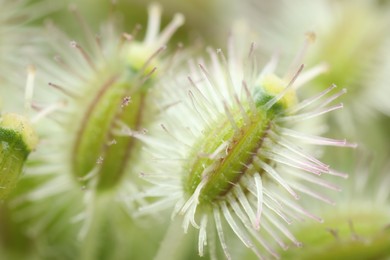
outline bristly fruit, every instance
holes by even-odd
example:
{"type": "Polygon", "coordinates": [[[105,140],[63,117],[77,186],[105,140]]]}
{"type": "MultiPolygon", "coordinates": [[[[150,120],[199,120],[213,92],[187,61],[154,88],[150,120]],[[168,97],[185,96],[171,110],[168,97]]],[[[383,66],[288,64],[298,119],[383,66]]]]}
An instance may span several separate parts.
{"type": "MultiPolygon", "coordinates": [[[[65,257],[84,259],[97,259],[103,255],[109,255],[114,258],[133,259],[139,252],[139,246],[142,241],[137,241],[137,229],[131,217],[134,207],[133,203],[126,200],[137,194],[139,178],[135,174],[137,165],[146,162],[138,158],[142,145],[136,138],[122,135],[123,125],[134,133],[142,134],[154,118],[157,106],[154,101],[159,94],[159,89],[154,88],[156,81],[166,73],[172,64],[173,59],[165,59],[163,52],[171,36],[184,21],[183,16],[179,14],[160,32],[161,8],[152,4],[149,10],[149,19],[145,40],[136,41],[137,26],[132,35],[119,32],[117,24],[111,21],[104,25],[97,36],[90,29],[76,9],[73,10],[84,36],[80,41],[72,41],[61,31],[49,22],[47,43],[51,47],[49,51],[56,54],[55,62],[42,56],[36,63],[40,73],[37,80],[39,85],[43,85],[41,81],[50,82],[48,87],[35,90],[33,102],[31,94],[26,95],[33,104],[34,109],[40,111],[33,120],[38,120],[50,114],[37,128],[41,141],[37,151],[30,157],[22,183],[12,198],[12,217],[19,229],[29,237],[34,237],[34,246],[40,258],[49,259],[59,252],[66,252],[65,257]],[[131,236],[135,239],[129,243],[123,236],[131,236]],[[59,242],[54,245],[45,243],[49,240],[59,242]],[[108,248],[106,241],[110,241],[108,248]]],[[[155,239],[159,239],[158,227],[149,231],[143,229],[143,233],[152,232],[155,239]]],[[[11,234],[16,229],[10,226],[11,234]]]]}
{"type": "MultiPolygon", "coordinates": [[[[70,44],[75,51],[77,55],[70,55],[61,48],[56,47],[60,53],[56,58],[59,65],[54,68],[47,68],[54,82],[49,85],[62,92],[67,100],[67,106],[65,110],[64,127],[70,139],[65,141],[68,154],[69,170],[76,180],[86,187],[95,187],[97,191],[111,190],[118,185],[125,174],[129,165],[134,166],[138,157],[139,143],[135,138],[116,134],[124,125],[134,132],[142,132],[153,119],[155,106],[152,101],[153,87],[159,75],[163,75],[166,64],[159,56],[166,49],[165,45],[173,33],[184,23],[183,15],[177,14],[172,21],[161,33],[159,32],[161,11],[158,5],[151,5],[149,9],[149,24],[144,41],[136,41],[133,35],[125,33],[120,37],[114,34],[115,30],[109,26],[96,37],[86,28],[86,34],[89,45],[84,49],[83,44],[72,40],[70,44]]],[[[77,18],[81,19],[80,15],[75,10],[77,18]]]]}
{"type": "MultiPolygon", "coordinates": [[[[159,109],[155,101],[161,93],[160,89],[154,87],[157,81],[167,73],[174,60],[165,58],[163,54],[167,43],[172,35],[184,21],[183,16],[179,14],[160,32],[161,8],[152,4],[149,9],[149,20],[144,41],[136,41],[136,33],[141,29],[136,27],[133,34],[119,33],[117,24],[113,21],[103,24],[98,35],[93,34],[77,9],[72,8],[86,38],[78,41],[70,41],[65,35],[52,24],[48,24],[50,37],[48,42],[57,54],[55,58],[56,64],[44,58],[38,64],[49,85],[34,103],[35,109],[45,111],[57,110],[46,123],[52,127],[43,129],[45,136],[39,151],[33,158],[37,162],[27,169],[31,179],[38,179],[44,175],[44,182],[37,187],[21,195],[18,199],[21,206],[24,201],[29,202],[28,210],[23,208],[23,212],[34,214],[34,222],[30,225],[36,237],[41,235],[50,236],[52,230],[66,228],[74,241],[76,233],[81,242],[76,246],[84,250],[77,251],[81,259],[97,259],[103,254],[114,251],[111,255],[122,252],[132,258],[136,250],[123,250],[123,239],[118,233],[123,232],[123,226],[131,227],[134,223],[131,217],[134,209],[133,197],[137,194],[139,179],[135,173],[139,164],[146,164],[139,156],[143,145],[135,136],[144,134],[148,126],[153,120],[159,109]],[[115,225],[118,216],[110,212],[119,212],[127,217],[125,225],[115,225]],[[108,247],[102,246],[105,240],[110,240],[116,246],[108,247]],[[50,215],[41,216],[38,212],[38,208],[43,212],[49,211],[50,215]],[[125,136],[122,131],[125,127],[132,136],[125,136]],[[68,222],[76,222],[69,227],[68,222]]],[[[156,228],[154,236],[158,237],[156,228]]]]}
{"type": "MultiPolygon", "coordinates": [[[[204,256],[204,248],[215,231],[219,239],[226,258],[231,258],[225,238],[223,217],[237,237],[260,258],[269,256],[280,257],[273,248],[274,241],[286,250],[287,246],[280,234],[284,235],[296,246],[302,245],[290,231],[286,225],[306,217],[322,222],[321,218],[312,214],[300,205],[299,200],[302,193],[333,205],[333,202],[317,190],[321,187],[339,191],[337,186],[326,181],[319,176],[323,174],[346,177],[347,175],[334,170],[328,165],[318,160],[309,151],[302,148],[301,143],[347,147],[356,146],[343,140],[337,140],[303,133],[292,128],[302,125],[302,122],[341,108],[343,104],[327,105],[342,94],[344,90],[327,98],[326,95],[334,89],[334,85],[310,99],[299,102],[296,93],[297,87],[308,81],[320,71],[318,67],[304,73],[299,60],[291,66],[292,70],[282,78],[274,73],[278,59],[272,59],[259,74],[257,70],[253,44],[250,49],[249,56],[239,57],[235,45],[232,40],[228,48],[227,59],[221,50],[213,51],[209,49],[210,65],[201,59],[198,67],[191,61],[187,85],[182,84],[183,80],[177,79],[169,85],[180,84],[169,94],[180,100],[176,106],[172,106],[161,127],[167,136],[153,145],[153,157],[157,158],[154,173],[142,173],[143,178],[156,185],[144,194],[148,197],[161,197],[156,202],[142,208],[140,214],[150,213],[175,203],[174,214],[184,215],[183,227],[186,231],[190,224],[199,229],[199,254],[204,256]],[[264,253],[259,250],[259,246],[265,248],[264,253]],[[156,147],[161,147],[160,153],[156,152],[156,147]],[[311,183],[317,187],[310,187],[311,183]]],[[[307,40],[312,41],[315,34],[309,33],[307,40]]],[[[211,246],[211,257],[217,258],[211,246]]],[[[305,50],[297,54],[300,58],[305,50]]]]}

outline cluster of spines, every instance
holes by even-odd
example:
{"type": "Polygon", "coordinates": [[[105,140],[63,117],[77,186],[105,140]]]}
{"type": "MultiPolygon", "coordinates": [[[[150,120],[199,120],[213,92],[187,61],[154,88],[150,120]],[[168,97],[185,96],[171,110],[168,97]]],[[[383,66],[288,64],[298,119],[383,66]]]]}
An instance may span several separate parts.
{"type": "MultiPolygon", "coordinates": [[[[218,236],[226,257],[230,258],[224,236],[222,216],[243,243],[254,251],[258,257],[262,257],[252,238],[262,245],[269,254],[278,257],[277,253],[263,236],[269,236],[284,249],[288,247],[278,233],[282,233],[297,246],[301,245],[284,223],[289,224],[305,216],[321,222],[322,219],[310,213],[296,202],[302,193],[331,204],[332,200],[310,188],[311,184],[333,190],[340,191],[339,187],[317,176],[327,174],[343,177],[348,175],[336,171],[317,159],[290,139],[321,145],[329,145],[345,147],[355,146],[344,141],[306,134],[288,128],[297,121],[304,121],[327,113],[342,108],[342,104],[331,106],[327,105],[344,93],[345,89],[323,100],[323,99],[336,85],[331,86],[326,90],[311,98],[295,104],[293,94],[303,66],[299,68],[288,84],[283,80],[260,80],[266,75],[260,75],[260,79],[247,81],[243,77],[239,87],[234,80],[240,77],[238,72],[231,71],[233,60],[226,59],[221,51],[211,52],[212,66],[210,71],[203,65],[199,64],[200,75],[195,71],[195,77],[189,75],[188,108],[198,118],[195,122],[202,123],[204,127],[193,126],[200,131],[198,135],[194,134],[195,129],[190,130],[191,134],[196,137],[192,143],[187,140],[173,140],[190,148],[184,156],[182,167],[179,171],[183,177],[182,181],[166,176],[167,186],[161,185],[161,194],[156,187],[146,196],[162,197],[172,183],[182,186],[182,196],[177,195],[180,188],[172,189],[171,197],[143,207],[141,211],[148,212],[155,207],[161,208],[168,205],[175,193],[178,198],[173,215],[179,214],[184,216],[183,226],[186,231],[190,224],[199,229],[199,254],[203,255],[211,219],[215,224],[218,236]],[[270,96],[265,99],[259,93],[266,94],[270,96]],[[279,86],[272,86],[272,84],[286,84],[279,86]],[[305,185],[302,181],[306,181],[310,185],[305,185]]],[[[316,67],[302,75],[301,84],[323,71],[323,67],[316,67]]],[[[152,174],[141,175],[155,184],[160,184],[163,177],[152,174]]],[[[271,74],[274,60],[263,70],[271,74]]],[[[169,130],[164,125],[165,133],[169,130]]],[[[169,133],[170,139],[174,135],[169,133]]]]}
{"type": "Polygon", "coordinates": [[[20,195],[15,201],[15,207],[24,207],[26,200],[29,206],[24,210],[39,221],[31,226],[37,236],[48,228],[55,216],[64,217],[57,221],[56,227],[60,228],[63,223],[72,222],[72,232],[76,231],[85,244],[93,244],[95,238],[91,234],[98,225],[91,225],[104,218],[99,210],[105,202],[108,196],[117,202],[112,207],[124,208],[130,216],[134,206],[130,199],[138,192],[137,178],[128,177],[135,171],[139,156],[141,142],[132,136],[123,136],[122,131],[123,125],[135,132],[143,132],[147,122],[153,121],[153,103],[148,99],[155,91],[154,87],[158,75],[164,75],[165,67],[173,64],[166,64],[161,55],[166,48],[165,44],[178,27],[183,23],[183,17],[178,14],[160,34],[159,27],[161,9],[153,4],[150,10],[151,24],[147,30],[145,41],[137,42],[134,35],[125,33],[118,35],[111,25],[104,27],[100,36],[94,36],[76,9],[72,8],[87,37],[87,43],[70,41],[71,52],[63,43],[69,41],[66,35],[49,22],[50,42],[58,54],[54,58],[56,64],[51,64],[45,58],[37,62],[50,87],[38,102],[34,100],[33,107],[39,111],[37,120],[49,114],[56,112],[47,122],[55,126],[43,130],[44,139],[38,153],[34,155],[33,161],[40,161],[30,165],[27,170],[30,178],[39,178],[43,176],[44,181],[32,190],[20,195]],[[42,206],[52,201],[59,201],[50,208],[50,213],[42,217],[38,203],[42,206]],[[64,209],[70,202],[74,205],[62,215],[64,209]],[[68,192],[73,195],[64,197],[68,192]],[[73,222],[82,223],[81,227],[73,222]],[[54,98],[61,100],[52,102],[54,98]]]}
{"type": "MultiPolygon", "coordinates": [[[[151,5],[149,12],[149,23],[144,42],[137,42],[132,35],[123,32],[121,40],[112,39],[112,28],[107,28],[105,35],[95,37],[75,7],[71,8],[85,32],[89,45],[87,49],[75,41],[71,41],[70,46],[80,54],[71,59],[56,43],[54,47],[64,54],[55,57],[61,72],[66,71],[70,77],[62,83],[48,83],[51,87],[63,93],[68,101],[62,119],[62,124],[68,125],[73,137],[72,140],[73,146],[68,156],[70,161],[69,170],[83,186],[94,185],[100,190],[107,190],[117,185],[122,177],[131,158],[139,156],[134,153],[138,144],[137,140],[131,137],[117,136],[116,131],[125,125],[135,132],[143,130],[147,121],[152,120],[148,115],[151,107],[146,105],[151,88],[156,83],[153,79],[158,66],[161,71],[162,63],[156,58],[166,49],[165,44],[176,30],[183,22],[183,17],[179,14],[175,16],[171,23],[159,34],[161,10],[157,5],[151,5]],[[84,74],[80,68],[86,68],[84,74]]],[[[63,34],[50,24],[49,29],[57,35],[63,34]]],[[[59,75],[58,70],[48,68],[49,73],[54,76],[59,75]]]]}

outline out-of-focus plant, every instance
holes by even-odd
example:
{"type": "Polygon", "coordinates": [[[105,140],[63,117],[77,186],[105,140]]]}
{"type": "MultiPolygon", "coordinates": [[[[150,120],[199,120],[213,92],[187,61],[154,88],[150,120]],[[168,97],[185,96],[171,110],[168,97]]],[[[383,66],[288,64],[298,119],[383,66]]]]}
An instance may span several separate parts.
{"type": "MultiPolygon", "coordinates": [[[[390,59],[388,48],[390,41],[389,33],[390,23],[389,9],[387,5],[380,5],[378,1],[369,1],[365,0],[351,1],[337,0],[305,1],[299,4],[289,1],[280,0],[269,3],[248,0],[243,8],[252,14],[251,19],[259,21],[259,26],[255,28],[266,40],[261,44],[269,50],[273,49],[290,56],[294,56],[294,47],[299,44],[301,35],[308,30],[316,31],[318,41],[308,53],[308,64],[315,64],[325,62],[329,67],[328,72],[317,77],[306,90],[310,93],[325,89],[330,82],[347,89],[348,93],[341,100],[347,105],[343,112],[332,115],[330,125],[337,123],[347,136],[363,141],[372,150],[377,150],[383,138],[387,138],[387,134],[383,135],[377,120],[383,115],[389,116],[390,109],[389,102],[385,102],[382,98],[390,95],[390,82],[387,76],[390,59]]],[[[389,152],[386,146],[381,146],[382,152],[389,152]]]]}
{"type": "Polygon", "coordinates": [[[379,162],[384,159],[377,155],[375,160],[364,158],[358,163],[356,158],[351,160],[356,161],[355,168],[355,172],[350,178],[349,182],[346,182],[341,185],[344,193],[342,198],[337,198],[337,203],[334,209],[327,209],[323,208],[321,211],[325,221],[325,225],[310,224],[308,223],[303,225],[296,230],[297,237],[300,238],[304,245],[303,250],[294,250],[287,251],[282,254],[285,259],[346,259],[350,258],[359,259],[387,259],[390,254],[390,209],[389,205],[390,201],[390,192],[388,188],[389,174],[388,163],[379,162]]]}
{"type": "MultiPolygon", "coordinates": [[[[136,257],[138,250],[125,251],[124,238],[118,235],[122,229],[130,230],[130,234],[138,228],[130,219],[133,213],[132,196],[139,188],[137,166],[146,160],[138,157],[142,145],[135,136],[145,134],[148,125],[158,113],[158,105],[155,101],[158,97],[159,90],[155,88],[156,83],[166,72],[173,60],[169,58],[163,59],[161,57],[166,48],[165,44],[184,20],[182,14],[177,14],[166,28],[160,32],[160,21],[161,11],[159,5],[151,5],[149,9],[149,24],[144,41],[136,41],[136,35],[118,33],[117,25],[113,23],[105,25],[98,36],[91,31],[74,6],[71,10],[84,28],[84,37],[80,42],[72,41],[52,24],[48,24],[49,46],[53,47],[54,60],[42,59],[36,62],[47,78],[50,95],[43,95],[34,100],[44,105],[36,105],[37,109],[43,111],[58,110],[53,115],[53,119],[58,125],[52,128],[42,129],[43,141],[31,161],[36,161],[26,169],[27,178],[45,175],[48,180],[17,197],[18,207],[24,209],[24,214],[30,214],[29,218],[36,218],[35,222],[31,221],[29,228],[33,229],[36,236],[41,236],[49,229],[62,229],[66,223],[82,221],[81,231],[75,233],[77,225],[73,224],[73,234],[80,239],[80,258],[85,259],[94,259],[108,255],[113,255],[117,258],[136,257]],[[73,214],[83,208],[79,214],[69,218],[69,214],[61,214],[68,206],[73,214]],[[134,137],[123,136],[121,128],[134,132],[134,137]],[[59,103],[49,104],[53,98],[60,99],[59,103]],[[44,210],[49,210],[51,214],[43,218],[44,210]],[[112,240],[112,246],[106,248],[104,244],[112,240]],[[67,198],[60,199],[67,194],[67,198]],[[38,213],[33,211],[39,208],[38,213]]],[[[46,258],[51,257],[43,252],[42,257],[46,258]]],[[[158,226],[154,230],[156,238],[158,226]]],[[[148,253],[153,254],[150,246],[148,253]]]]}

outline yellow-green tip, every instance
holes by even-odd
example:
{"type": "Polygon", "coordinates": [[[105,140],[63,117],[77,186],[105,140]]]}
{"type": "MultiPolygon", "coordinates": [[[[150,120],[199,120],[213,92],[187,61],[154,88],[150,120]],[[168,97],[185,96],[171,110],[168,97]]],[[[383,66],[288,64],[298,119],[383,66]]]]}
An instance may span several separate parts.
{"type": "MultiPolygon", "coordinates": [[[[261,79],[260,84],[265,92],[270,95],[272,96],[276,96],[280,94],[281,92],[285,90],[285,89],[288,84],[288,82],[273,74],[269,74],[267,75],[266,75],[261,79]]],[[[291,89],[277,102],[281,105],[286,109],[291,107],[297,104],[298,100],[296,95],[296,91],[293,89],[291,89]]]]}
{"type": "Polygon", "coordinates": [[[0,127],[4,129],[7,129],[15,131],[16,133],[20,133],[21,136],[23,141],[27,147],[30,151],[35,149],[38,142],[38,137],[29,119],[21,115],[13,113],[5,113],[1,115],[0,120],[0,127]]]}
{"type": "MultiPolygon", "coordinates": [[[[148,61],[151,57],[153,55],[153,51],[151,50],[150,46],[146,46],[143,44],[135,42],[134,42],[129,46],[126,56],[127,54],[127,60],[132,69],[136,71],[140,71],[142,69],[144,70],[143,74],[146,75],[150,73],[154,68],[158,66],[158,61],[159,60],[155,59],[148,61]]],[[[158,52],[158,50],[155,51],[158,52]]]]}

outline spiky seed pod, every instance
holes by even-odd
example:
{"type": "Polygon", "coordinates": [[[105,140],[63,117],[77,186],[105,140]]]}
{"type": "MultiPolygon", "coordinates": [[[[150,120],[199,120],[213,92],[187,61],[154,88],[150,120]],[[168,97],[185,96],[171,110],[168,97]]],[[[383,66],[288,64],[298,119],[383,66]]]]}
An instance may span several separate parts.
{"type": "Polygon", "coordinates": [[[134,138],[116,136],[114,132],[124,124],[133,131],[142,131],[153,118],[153,104],[149,95],[159,73],[166,65],[157,57],[165,48],[165,44],[178,27],[183,23],[182,15],[177,15],[163,32],[159,33],[160,17],[160,7],[152,5],[149,11],[149,26],[144,41],[138,42],[130,34],[116,35],[112,27],[108,26],[96,38],[87,28],[86,33],[89,46],[85,48],[82,43],[71,41],[70,46],[76,52],[70,55],[66,47],[57,48],[59,54],[56,58],[59,66],[51,66],[47,68],[53,79],[50,85],[63,93],[67,104],[61,119],[64,125],[64,130],[69,137],[64,145],[67,155],[65,167],[84,186],[94,186],[98,190],[110,190],[118,184],[125,173],[127,165],[134,164],[137,157],[137,144],[134,138]]]}
{"type": "MultiPolygon", "coordinates": [[[[141,174],[144,178],[155,185],[150,190],[145,192],[145,196],[159,198],[156,202],[142,208],[139,214],[148,214],[174,204],[173,216],[178,214],[184,217],[183,226],[186,231],[191,224],[199,230],[199,254],[204,256],[204,247],[210,244],[216,231],[226,258],[231,258],[224,232],[224,218],[237,237],[260,258],[269,256],[280,257],[273,247],[276,242],[283,250],[288,247],[281,235],[285,236],[296,246],[302,245],[290,231],[287,225],[306,216],[322,223],[322,219],[309,212],[298,202],[302,194],[308,195],[316,200],[334,203],[320,192],[320,188],[339,190],[337,186],[323,179],[320,175],[348,176],[334,170],[328,165],[320,161],[308,150],[303,149],[302,143],[347,147],[356,146],[343,140],[338,140],[307,134],[294,129],[305,121],[341,108],[343,104],[329,105],[340,93],[325,97],[335,88],[334,84],[322,92],[306,100],[298,101],[296,88],[312,77],[318,67],[301,74],[304,65],[295,68],[295,73],[288,73],[282,78],[274,74],[277,60],[273,58],[261,72],[257,71],[253,44],[247,56],[236,55],[243,50],[236,50],[232,40],[228,48],[228,59],[221,50],[214,51],[209,50],[210,62],[199,59],[199,67],[192,60],[187,83],[180,77],[168,86],[179,85],[169,95],[176,97],[180,102],[169,110],[161,126],[166,135],[161,141],[151,142],[153,149],[150,153],[156,164],[154,172],[141,174]],[[258,245],[266,249],[262,253],[258,245]]],[[[215,251],[210,254],[215,258],[215,251]]]]}
{"type": "MultiPolygon", "coordinates": [[[[55,63],[44,60],[39,63],[43,75],[50,84],[34,103],[36,109],[44,111],[58,111],[51,116],[52,122],[41,129],[44,137],[38,153],[33,156],[31,166],[27,168],[30,181],[45,179],[37,187],[17,196],[15,215],[23,214],[33,220],[29,227],[29,233],[44,240],[53,236],[56,240],[75,239],[76,234],[82,242],[76,245],[67,243],[61,244],[83,259],[95,259],[108,252],[113,255],[125,254],[127,258],[136,254],[133,250],[123,250],[124,242],[120,235],[122,228],[134,231],[133,223],[130,217],[134,205],[121,197],[130,198],[137,192],[137,176],[132,175],[138,164],[144,163],[139,157],[139,152],[142,145],[135,138],[121,135],[121,130],[124,126],[133,132],[141,134],[153,118],[155,94],[155,82],[166,73],[171,61],[159,55],[166,49],[165,45],[173,33],[183,22],[183,18],[179,13],[160,33],[160,8],[153,4],[149,10],[149,22],[144,41],[136,41],[135,36],[126,33],[120,34],[114,24],[102,27],[101,33],[95,37],[77,10],[72,8],[84,31],[86,39],[78,41],[71,41],[60,31],[53,25],[49,23],[50,42],[56,53],[55,63]],[[115,245],[108,247],[100,246],[106,241],[95,234],[104,233],[115,245]],[[124,225],[113,225],[118,218],[124,225]],[[116,211],[120,215],[110,215],[116,211]],[[69,221],[76,222],[69,226],[69,221]]],[[[43,250],[43,257],[48,257],[49,250],[43,250]]],[[[138,240],[131,245],[137,248],[138,240]]]]}

